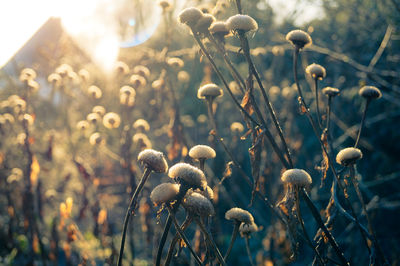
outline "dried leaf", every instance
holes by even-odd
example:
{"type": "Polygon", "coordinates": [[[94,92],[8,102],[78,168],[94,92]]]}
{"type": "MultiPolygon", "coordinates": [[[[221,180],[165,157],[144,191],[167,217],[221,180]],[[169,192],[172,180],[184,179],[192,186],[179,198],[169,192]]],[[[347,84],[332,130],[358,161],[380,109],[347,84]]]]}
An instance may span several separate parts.
{"type": "Polygon", "coordinates": [[[31,168],[31,172],[30,179],[33,186],[35,186],[37,181],[38,175],[40,171],[40,166],[36,157],[37,156],[33,156],[32,161],[31,168]]]}
{"type": "Polygon", "coordinates": [[[254,110],[253,109],[253,105],[251,104],[250,91],[249,89],[245,94],[242,100],[241,105],[250,115],[252,114],[254,110]]]}

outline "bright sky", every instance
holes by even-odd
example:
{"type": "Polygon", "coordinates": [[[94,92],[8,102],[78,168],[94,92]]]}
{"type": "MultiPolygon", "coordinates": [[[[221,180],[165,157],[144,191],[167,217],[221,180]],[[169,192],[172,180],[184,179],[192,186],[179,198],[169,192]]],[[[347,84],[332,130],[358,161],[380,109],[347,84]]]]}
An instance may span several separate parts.
{"type": "MultiPolygon", "coordinates": [[[[9,60],[50,16],[57,16],[61,18],[64,27],[75,39],[90,56],[106,70],[110,67],[115,60],[118,54],[119,46],[125,46],[134,45],[142,42],[146,39],[153,33],[157,26],[160,18],[159,9],[156,5],[157,1],[153,0],[146,0],[142,8],[148,9],[144,11],[145,17],[149,23],[145,32],[138,35],[133,39],[121,44],[118,33],[118,28],[115,12],[125,8],[127,3],[132,3],[133,0],[36,0],[8,0],[0,6],[0,35],[3,39],[0,43],[0,68],[9,60]]],[[[287,15],[296,8],[298,8],[297,0],[266,0],[271,4],[277,12],[283,15],[287,15]]],[[[301,16],[305,20],[318,16],[319,10],[313,7],[306,7],[300,4],[301,16]]],[[[130,19],[129,24],[135,25],[135,19],[130,19]]],[[[303,22],[302,18],[299,22],[303,22]]]]}

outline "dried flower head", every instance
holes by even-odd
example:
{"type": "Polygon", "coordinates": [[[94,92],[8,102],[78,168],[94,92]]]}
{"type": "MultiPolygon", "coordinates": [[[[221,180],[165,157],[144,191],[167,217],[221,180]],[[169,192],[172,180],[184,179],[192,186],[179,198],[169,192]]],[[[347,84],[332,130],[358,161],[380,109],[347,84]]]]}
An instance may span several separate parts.
{"type": "Polygon", "coordinates": [[[136,145],[140,147],[140,149],[151,148],[152,146],[151,142],[147,136],[145,134],[141,133],[136,133],[138,134],[133,135],[132,140],[136,145]]]}
{"type": "Polygon", "coordinates": [[[165,11],[171,8],[171,3],[169,1],[165,0],[159,0],[158,3],[158,4],[163,10],[164,11],[165,11]]]}
{"type": "Polygon", "coordinates": [[[183,24],[185,24],[191,27],[195,26],[195,25],[203,16],[203,14],[201,10],[197,8],[193,7],[189,7],[181,11],[179,15],[178,16],[178,21],[183,24]]]}
{"type": "Polygon", "coordinates": [[[358,149],[353,147],[350,147],[340,150],[336,157],[336,162],[344,166],[347,166],[355,164],[355,162],[363,157],[362,151],[358,149]]]}
{"type": "Polygon", "coordinates": [[[36,72],[31,68],[24,68],[21,72],[19,77],[20,81],[25,82],[35,79],[37,76],[36,72]]]}
{"type": "Polygon", "coordinates": [[[163,173],[167,171],[168,169],[168,165],[164,156],[163,153],[152,149],[146,149],[142,151],[141,151],[138,156],[138,162],[144,165],[144,167],[148,168],[158,173],[163,173]]]}
{"type": "Polygon", "coordinates": [[[149,78],[150,74],[150,71],[146,66],[140,65],[134,67],[133,72],[135,74],[140,75],[146,78],[149,78]]]}
{"type": "Polygon", "coordinates": [[[133,128],[135,129],[143,132],[148,131],[150,130],[150,126],[148,122],[146,120],[142,119],[137,119],[133,124],[133,128]]]}
{"type": "Polygon", "coordinates": [[[318,64],[313,63],[313,64],[310,65],[306,67],[306,73],[308,74],[314,79],[322,80],[326,76],[326,72],[325,68],[318,64]]]}
{"type": "Polygon", "coordinates": [[[326,87],[322,89],[322,93],[323,93],[328,96],[333,97],[334,97],[340,94],[340,90],[336,88],[330,87],[326,87]]]}
{"type": "Polygon", "coordinates": [[[65,77],[68,76],[69,72],[72,72],[73,70],[73,68],[68,64],[64,64],[60,65],[60,66],[56,68],[55,73],[59,74],[61,77],[65,77]]]}
{"type": "Polygon", "coordinates": [[[8,113],[4,113],[2,116],[4,120],[4,123],[9,124],[13,124],[15,121],[14,116],[12,114],[8,113]]]}
{"type": "Polygon", "coordinates": [[[27,86],[29,90],[33,93],[38,91],[40,87],[39,83],[34,80],[30,79],[32,80],[28,80],[27,82],[27,86]]]}
{"type": "Polygon", "coordinates": [[[111,129],[114,128],[118,128],[121,122],[120,116],[116,113],[112,112],[108,112],[110,113],[105,114],[103,118],[103,125],[107,128],[111,129]]]}
{"type": "Polygon", "coordinates": [[[96,132],[92,134],[89,139],[89,143],[92,145],[100,145],[105,143],[105,139],[103,138],[99,132],[96,132]]]}
{"type": "Polygon", "coordinates": [[[92,113],[96,113],[100,116],[102,117],[106,113],[106,109],[102,106],[98,105],[99,106],[94,106],[92,109],[92,113]]]}
{"type": "Polygon", "coordinates": [[[210,33],[212,33],[214,35],[220,35],[225,36],[229,34],[229,30],[227,25],[226,22],[221,21],[217,21],[212,23],[209,29],[210,33]]]}
{"type": "Polygon", "coordinates": [[[150,194],[150,198],[154,204],[155,206],[159,205],[173,201],[174,201],[179,191],[180,186],[179,184],[167,183],[162,183],[154,188],[150,194]]]}
{"type": "Polygon", "coordinates": [[[242,92],[239,86],[235,81],[231,81],[229,84],[229,88],[230,88],[233,94],[237,95],[241,95],[242,93],[242,92]]]}
{"type": "Polygon", "coordinates": [[[213,15],[209,14],[204,14],[195,25],[193,29],[197,32],[202,33],[207,33],[210,31],[208,30],[211,25],[215,20],[215,18],[213,15]]]}
{"type": "Polygon", "coordinates": [[[209,199],[208,199],[204,196],[198,193],[194,192],[189,194],[184,198],[182,204],[187,211],[192,214],[202,217],[206,217],[214,215],[214,208],[212,204],[209,199]]]}
{"type": "Polygon", "coordinates": [[[14,108],[14,112],[18,114],[26,110],[26,101],[21,98],[18,95],[17,97],[11,100],[10,101],[10,97],[8,98],[11,106],[14,108]]]}
{"type": "Polygon", "coordinates": [[[124,62],[120,61],[117,61],[115,64],[115,68],[114,66],[115,72],[119,75],[124,75],[128,74],[129,70],[129,66],[124,62]]]}
{"type": "Polygon", "coordinates": [[[254,218],[251,213],[245,210],[240,208],[235,207],[233,208],[232,208],[225,213],[225,218],[228,220],[233,220],[237,222],[248,224],[250,224],[254,223],[254,218]]]}
{"type": "Polygon", "coordinates": [[[230,31],[237,32],[239,31],[244,32],[255,31],[258,29],[258,25],[256,21],[251,17],[247,15],[237,14],[238,15],[231,16],[226,22],[227,26],[230,31]]]}
{"type": "Polygon", "coordinates": [[[126,94],[127,96],[131,96],[135,97],[136,96],[136,92],[131,86],[125,85],[126,86],[122,86],[120,89],[120,95],[122,94],[126,94]]]}
{"type": "Polygon", "coordinates": [[[201,159],[207,159],[214,158],[216,155],[216,153],[214,149],[206,145],[196,145],[189,150],[189,155],[191,158],[200,160],[201,159]]]}
{"type": "Polygon", "coordinates": [[[179,71],[177,77],[179,82],[186,83],[190,81],[190,77],[189,73],[183,70],[181,71],[179,71]]]}
{"type": "Polygon", "coordinates": [[[22,122],[23,123],[29,126],[32,125],[33,125],[34,121],[34,118],[29,114],[25,114],[21,116],[20,119],[22,122]]]}
{"type": "Polygon", "coordinates": [[[204,173],[199,169],[189,164],[185,163],[178,163],[173,166],[169,169],[168,176],[175,179],[178,179],[179,182],[183,182],[187,185],[194,189],[200,188],[199,189],[203,190],[207,187],[207,182],[204,173]]]}
{"type": "Polygon", "coordinates": [[[132,74],[130,78],[130,84],[132,84],[133,88],[137,89],[146,85],[147,83],[146,79],[142,76],[137,74],[132,74]]]}
{"type": "Polygon", "coordinates": [[[184,65],[184,61],[181,59],[177,57],[172,57],[167,59],[167,64],[172,67],[177,68],[182,68],[184,65]]]}
{"type": "Polygon", "coordinates": [[[93,124],[95,124],[101,121],[102,118],[101,117],[98,113],[90,113],[89,115],[88,113],[86,120],[87,118],[87,121],[93,124]]]}
{"type": "Polygon", "coordinates": [[[205,190],[203,191],[202,191],[198,189],[197,189],[193,192],[196,192],[204,196],[211,201],[214,199],[214,193],[211,187],[207,186],[205,190]]]}
{"type": "Polygon", "coordinates": [[[312,44],[312,39],[310,35],[308,33],[301,30],[292,30],[294,31],[290,31],[286,36],[286,40],[288,41],[298,49],[301,49],[308,46],[312,44]]]}
{"type": "Polygon", "coordinates": [[[94,99],[100,99],[102,96],[102,92],[100,88],[94,85],[93,85],[88,88],[88,95],[94,99]]]}
{"type": "Polygon", "coordinates": [[[363,86],[359,91],[359,95],[369,100],[377,99],[381,97],[382,95],[381,91],[376,87],[374,86],[363,86]]]}
{"type": "Polygon", "coordinates": [[[48,82],[54,86],[59,86],[61,83],[62,79],[60,75],[56,73],[53,73],[48,76],[48,82]]]}
{"type": "Polygon", "coordinates": [[[76,126],[77,129],[81,131],[84,131],[88,129],[90,125],[86,120],[82,120],[78,122],[76,126]]]}
{"type": "Polygon", "coordinates": [[[284,55],[285,51],[285,48],[284,47],[279,45],[276,45],[272,47],[271,51],[274,56],[280,56],[284,55]]]}
{"type": "Polygon", "coordinates": [[[91,78],[89,71],[85,69],[80,69],[78,72],[78,74],[81,80],[86,83],[90,81],[90,76],[91,78]]]}
{"type": "Polygon", "coordinates": [[[251,233],[259,232],[258,231],[258,227],[254,222],[250,224],[243,223],[240,225],[239,230],[241,237],[249,237],[251,233]]]}
{"type": "Polygon", "coordinates": [[[197,97],[200,99],[204,99],[209,98],[213,99],[217,97],[219,97],[223,95],[223,90],[218,86],[215,84],[211,83],[201,86],[198,90],[197,97]]]}
{"type": "Polygon", "coordinates": [[[162,79],[158,79],[152,82],[152,88],[156,90],[161,90],[163,87],[164,89],[165,83],[166,82],[162,79]]]}
{"type": "Polygon", "coordinates": [[[295,186],[303,187],[311,184],[312,183],[312,179],[311,177],[305,170],[301,169],[289,169],[284,172],[281,177],[282,182],[283,182],[290,185],[295,186]]]}
{"type": "Polygon", "coordinates": [[[235,133],[239,133],[243,132],[244,128],[244,127],[241,123],[237,122],[233,122],[230,127],[230,130],[235,133]]]}

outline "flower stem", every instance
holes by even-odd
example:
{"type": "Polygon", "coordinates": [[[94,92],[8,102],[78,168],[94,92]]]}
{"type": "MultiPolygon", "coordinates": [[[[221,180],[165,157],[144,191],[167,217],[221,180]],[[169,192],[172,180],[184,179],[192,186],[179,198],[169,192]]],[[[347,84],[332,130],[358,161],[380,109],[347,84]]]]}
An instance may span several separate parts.
{"type": "Polygon", "coordinates": [[[127,210],[124,221],[123,228],[121,243],[119,255],[118,260],[118,264],[116,265],[121,266],[122,264],[122,260],[124,249],[127,230],[130,217],[134,212],[137,204],[137,200],[140,193],[145,183],[150,175],[152,170],[149,168],[145,168],[145,171],[131,199],[130,204],[127,210]]]}
{"type": "MultiPolygon", "coordinates": [[[[171,242],[166,259],[165,264],[165,266],[169,266],[170,263],[173,255],[174,249],[176,244],[180,238],[179,234],[177,232],[171,242]]],[[[185,231],[192,221],[192,218],[189,216],[187,216],[185,220],[181,226],[181,230],[184,231],[185,231]]]]}
{"type": "Polygon", "coordinates": [[[201,227],[200,228],[204,234],[206,240],[212,248],[220,264],[224,266],[226,265],[225,261],[220,252],[218,248],[212,238],[212,237],[203,223],[199,217],[196,217],[195,219],[197,224],[201,227]]]}
{"type": "Polygon", "coordinates": [[[363,126],[364,125],[367,112],[370,101],[369,99],[368,99],[365,104],[365,106],[362,117],[358,133],[356,141],[354,145],[354,148],[358,148],[356,147],[358,146],[361,135],[361,133],[363,126]]]}
{"type": "Polygon", "coordinates": [[[250,265],[253,266],[255,265],[252,259],[251,250],[250,252],[249,238],[247,235],[245,238],[245,242],[247,254],[249,259],[250,265]]]}
{"type": "Polygon", "coordinates": [[[229,246],[224,257],[224,260],[227,262],[229,256],[234,244],[234,242],[237,237],[239,231],[240,223],[239,221],[235,221],[234,228],[232,232],[232,234],[229,246]]]}
{"type": "Polygon", "coordinates": [[[321,117],[320,113],[319,104],[318,85],[318,78],[314,78],[315,91],[316,103],[317,120],[318,124],[320,128],[321,130],[322,128],[321,117]]]}

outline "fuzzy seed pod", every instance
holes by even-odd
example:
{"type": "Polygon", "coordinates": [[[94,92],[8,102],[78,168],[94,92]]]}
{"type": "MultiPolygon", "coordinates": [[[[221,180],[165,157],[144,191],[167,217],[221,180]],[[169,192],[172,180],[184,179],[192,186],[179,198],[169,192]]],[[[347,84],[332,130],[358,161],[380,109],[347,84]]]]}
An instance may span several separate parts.
{"type": "Polygon", "coordinates": [[[142,87],[146,85],[147,83],[146,79],[142,76],[141,75],[133,74],[132,76],[131,74],[130,80],[130,84],[132,84],[133,88],[138,89],[140,87],[142,87]]]}
{"type": "Polygon", "coordinates": [[[150,198],[154,204],[155,206],[159,205],[173,201],[177,195],[179,191],[180,186],[179,184],[167,183],[162,183],[154,188],[150,194],[150,198]]]}
{"type": "Polygon", "coordinates": [[[163,87],[164,89],[165,83],[166,82],[162,79],[158,79],[152,82],[152,88],[156,90],[161,90],[163,87]]]}
{"type": "Polygon", "coordinates": [[[214,215],[214,208],[212,204],[209,199],[208,199],[204,196],[198,193],[194,192],[192,193],[187,195],[184,199],[182,203],[182,204],[187,211],[192,214],[197,215],[201,217],[206,217],[214,215]]]}
{"type": "Polygon", "coordinates": [[[318,64],[317,64],[314,63],[306,67],[306,73],[308,74],[314,79],[322,80],[326,76],[326,72],[325,68],[318,64]]]}
{"type": "Polygon", "coordinates": [[[106,109],[102,106],[97,105],[99,106],[94,106],[92,109],[92,113],[96,113],[101,117],[105,115],[106,111],[106,109]]]}
{"type": "Polygon", "coordinates": [[[235,122],[231,124],[230,129],[231,131],[235,133],[239,133],[243,132],[244,128],[244,127],[241,123],[237,122],[235,122]]]}
{"type": "Polygon", "coordinates": [[[81,80],[86,83],[90,81],[90,76],[91,78],[89,71],[85,69],[80,69],[78,72],[78,74],[81,80]]]}
{"type": "Polygon", "coordinates": [[[207,187],[207,182],[204,173],[199,169],[189,164],[185,163],[178,163],[171,167],[168,173],[168,176],[175,179],[178,179],[178,181],[183,181],[189,186],[194,189],[200,188],[199,189],[203,190],[207,187]]]}
{"type": "Polygon", "coordinates": [[[102,119],[98,113],[91,113],[87,115],[87,121],[93,124],[99,123],[98,122],[102,119]]]}
{"type": "Polygon", "coordinates": [[[35,79],[37,76],[36,72],[32,69],[30,68],[26,68],[22,70],[19,77],[20,81],[24,82],[28,82],[27,81],[35,79]]]}
{"type": "Polygon", "coordinates": [[[140,147],[141,149],[150,148],[152,147],[151,141],[149,139],[145,134],[141,133],[136,133],[138,134],[133,135],[132,139],[133,143],[134,143],[140,147]]]}
{"type": "Polygon", "coordinates": [[[195,26],[195,25],[203,16],[203,14],[201,10],[197,8],[193,7],[189,7],[181,11],[179,15],[178,16],[178,21],[183,24],[185,24],[191,27],[195,26]]]}
{"type": "Polygon", "coordinates": [[[138,119],[133,123],[133,127],[135,130],[139,130],[143,132],[148,131],[150,130],[150,126],[148,122],[146,120],[142,119],[138,119]]]}
{"type": "Polygon", "coordinates": [[[167,64],[172,67],[177,68],[182,68],[184,65],[184,61],[181,59],[177,57],[172,57],[167,59],[167,64]]]}
{"type": "Polygon", "coordinates": [[[233,220],[241,223],[250,224],[254,223],[254,218],[251,213],[245,210],[240,208],[235,207],[233,208],[232,208],[225,213],[225,219],[229,220],[233,220]]]}
{"type": "Polygon", "coordinates": [[[207,186],[205,190],[203,191],[202,191],[198,189],[197,189],[193,192],[196,192],[202,195],[211,201],[214,199],[214,193],[211,187],[207,186]]]}
{"type": "Polygon", "coordinates": [[[99,132],[96,132],[92,134],[89,139],[89,143],[92,145],[100,145],[106,142],[105,141],[104,139],[99,132]]]}
{"type": "Polygon", "coordinates": [[[382,95],[381,91],[376,87],[374,86],[363,86],[359,91],[359,95],[369,100],[377,99],[381,97],[382,95]]]}
{"type": "Polygon", "coordinates": [[[311,177],[305,170],[301,169],[289,169],[284,172],[281,177],[282,182],[283,182],[290,185],[302,187],[309,185],[313,182],[311,177]]]}
{"type": "Polygon", "coordinates": [[[200,160],[201,159],[206,159],[215,158],[216,154],[215,150],[210,147],[206,145],[196,145],[189,150],[189,155],[191,158],[200,160]]]}
{"type": "Polygon", "coordinates": [[[65,77],[68,76],[69,73],[73,71],[73,69],[70,65],[66,64],[64,64],[60,65],[60,66],[56,68],[55,73],[59,74],[61,77],[65,77]]]}
{"type": "Polygon", "coordinates": [[[20,119],[23,122],[21,123],[26,123],[24,124],[31,126],[29,125],[33,125],[34,121],[33,117],[29,114],[25,114],[21,116],[20,119]]]}
{"type": "Polygon", "coordinates": [[[134,67],[133,72],[135,74],[140,75],[146,78],[149,78],[150,74],[150,71],[146,66],[140,65],[134,67]]]}
{"type": "Polygon", "coordinates": [[[100,99],[102,96],[102,92],[100,88],[94,85],[93,85],[88,88],[88,95],[94,99],[100,99]]]}
{"type": "Polygon", "coordinates": [[[200,20],[195,24],[194,29],[196,32],[203,33],[207,33],[209,30],[209,28],[214,21],[215,21],[215,17],[213,15],[209,14],[204,14],[200,20]]]}
{"type": "Polygon", "coordinates": [[[1,116],[3,116],[4,122],[4,123],[9,124],[13,124],[15,121],[14,116],[9,113],[5,113],[1,116]]]}
{"type": "Polygon", "coordinates": [[[111,129],[114,128],[118,128],[121,122],[120,116],[116,113],[112,112],[108,112],[110,113],[105,114],[103,118],[103,125],[107,128],[111,129]]]}
{"type": "Polygon", "coordinates": [[[292,30],[294,31],[290,31],[286,36],[286,40],[299,49],[301,49],[308,46],[312,44],[312,39],[310,35],[308,33],[301,30],[292,30]]]}
{"type": "Polygon", "coordinates": [[[198,91],[197,97],[200,99],[210,98],[214,98],[219,97],[223,95],[223,92],[221,88],[215,84],[212,83],[201,86],[198,90],[198,91]]]}
{"type": "Polygon", "coordinates": [[[215,21],[217,22],[213,22],[210,27],[209,30],[213,35],[220,35],[225,36],[229,34],[229,30],[226,23],[222,21],[215,21]]]}
{"type": "Polygon", "coordinates": [[[48,76],[48,82],[54,86],[59,86],[61,83],[62,79],[60,75],[56,73],[53,73],[48,76]]]}
{"type": "Polygon", "coordinates": [[[340,150],[336,157],[336,162],[344,166],[347,166],[355,164],[355,162],[363,157],[362,151],[356,148],[350,147],[348,148],[347,148],[340,150]]]}
{"type": "Polygon", "coordinates": [[[84,131],[88,129],[90,125],[89,124],[87,121],[83,120],[82,120],[78,122],[76,126],[77,129],[81,131],[84,131]]]}
{"type": "Polygon", "coordinates": [[[121,75],[125,75],[128,74],[129,70],[129,66],[125,63],[121,61],[117,61],[115,64],[114,68],[117,74],[121,75]]]}
{"type": "Polygon", "coordinates": [[[258,227],[254,222],[250,224],[243,223],[240,225],[239,230],[241,237],[249,237],[251,233],[259,232],[258,231],[258,227]]]}
{"type": "Polygon", "coordinates": [[[36,92],[38,91],[40,87],[39,83],[34,80],[28,80],[27,82],[27,86],[30,91],[32,92],[36,92]]]}
{"type": "Polygon", "coordinates": [[[186,83],[190,81],[190,77],[189,73],[183,70],[181,71],[179,71],[177,75],[178,81],[184,83],[186,83]]]}
{"type": "Polygon", "coordinates": [[[164,11],[165,11],[171,8],[171,3],[169,1],[165,0],[161,0],[157,2],[159,3],[158,4],[163,10],[164,11]]]}
{"type": "Polygon", "coordinates": [[[334,97],[340,94],[340,90],[336,88],[330,87],[326,87],[322,89],[322,93],[323,93],[328,96],[334,97]]]}
{"type": "Polygon", "coordinates": [[[152,149],[146,149],[139,153],[138,158],[138,162],[142,163],[145,167],[150,169],[158,173],[163,173],[167,171],[168,169],[168,165],[162,152],[157,151],[152,149]]]}
{"type": "Polygon", "coordinates": [[[122,94],[126,94],[124,95],[135,97],[136,95],[136,91],[130,86],[126,85],[120,88],[120,95],[122,94]]]}
{"type": "Polygon", "coordinates": [[[247,15],[237,14],[238,15],[231,16],[226,22],[227,26],[229,30],[235,32],[240,31],[244,32],[255,31],[258,29],[258,25],[256,21],[251,17],[247,15]]]}

